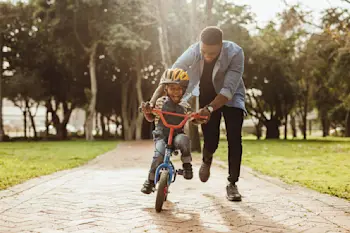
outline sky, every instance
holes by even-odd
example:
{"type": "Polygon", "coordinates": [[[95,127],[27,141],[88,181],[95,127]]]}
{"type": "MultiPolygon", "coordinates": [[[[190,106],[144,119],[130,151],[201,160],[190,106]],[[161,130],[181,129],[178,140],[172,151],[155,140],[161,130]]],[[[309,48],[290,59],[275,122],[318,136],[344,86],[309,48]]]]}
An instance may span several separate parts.
{"type": "MultiPolygon", "coordinates": [[[[283,0],[229,0],[236,4],[242,4],[249,5],[253,13],[255,13],[257,22],[259,26],[264,26],[270,20],[275,18],[276,14],[280,12],[286,8],[283,0]]],[[[340,0],[285,0],[289,5],[294,4],[302,2],[303,8],[308,10],[312,10],[315,22],[318,22],[320,18],[320,13],[325,9],[331,7],[337,7],[348,8],[350,11],[350,4],[340,0]]],[[[11,0],[13,3],[19,0],[11,0]]],[[[0,1],[8,1],[6,0],[0,0],[0,1]]]]}
{"type": "MultiPolygon", "coordinates": [[[[275,18],[276,14],[283,11],[286,7],[283,0],[279,0],[230,0],[236,4],[241,4],[250,5],[251,9],[256,15],[256,19],[259,26],[264,26],[271,19],[275,18]]],[[[300,1],[296,0],[285,0],[290,5],[301,3],[304,9],[313,11],[313,17],[317,22],[320,18],[320,13],[325,9],[331,7],[337,7],[348,8],[350,11],[350,4],[339,0],[304,0],[300,1]]]]}

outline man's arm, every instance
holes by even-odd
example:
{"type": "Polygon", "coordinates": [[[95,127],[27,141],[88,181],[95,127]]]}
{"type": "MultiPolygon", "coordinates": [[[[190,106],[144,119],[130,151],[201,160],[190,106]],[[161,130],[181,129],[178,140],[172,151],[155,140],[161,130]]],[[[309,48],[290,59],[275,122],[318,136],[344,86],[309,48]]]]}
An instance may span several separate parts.
{"type": "Polygon", "coordinates": [[[152,96],[150,101],[149,101],[153,107],[154,106],[155,106],[157,99],[161,97],[163,94],[165,90],[165,85],[160,83],[159,85],[153,94],[153,96],[152,96]]]}
{"type": "Polygon", "coordinates": [[[227,97],[221,94],[218,94],[215,98],[209,105],[212,106],[214,111],[220,108],[226,104],[229,100],[227,97]]]}
{"type": "Polygon", "coordinates": [[[192,45],[176,60],[172,67],[173,69],[176,68],[183,69],[181,70],[187,71],[189,68],[193,63],[195,59],[194,45],[192,45]]]}
{"type": "MultiPolygon", "coordinates": [[[[227,71],[225,75],[225,78],[223,87],[220,92],[215,98],[209,105],[212,106],[214,111],[220,108],[225,105],[228,101],[232,99],[237,89],[239,84],[241,81],[244,69],[244,54],[242,48],[232,59],[227,71]]],[[[206,115],[206,116],[210,115],[209,111],[205,108],[199,110],[200,115],[206,115]]]]}
{"type": "Polygon", "coordinates": [[[244,54],[242,49],[240,49],[240,51],[233,57],[226,73],[225,76],[223,88],[221,89],[220,94],[224,96],[229,100],[231,100],[237,89],[242,79],[244,68],[244,54]]]}
{"type": "Polygon", "coordinates": [[[244,54],[242,48],[232,59],[227,71],[225,75],[225,78],[223,87],[220,92],[216,97],[210,104],[214,109],[214,111],[220,108],[224,105],[230,100],[232,99],[237,89],[239,84],[241,81],[244,69],[244,54]]]}

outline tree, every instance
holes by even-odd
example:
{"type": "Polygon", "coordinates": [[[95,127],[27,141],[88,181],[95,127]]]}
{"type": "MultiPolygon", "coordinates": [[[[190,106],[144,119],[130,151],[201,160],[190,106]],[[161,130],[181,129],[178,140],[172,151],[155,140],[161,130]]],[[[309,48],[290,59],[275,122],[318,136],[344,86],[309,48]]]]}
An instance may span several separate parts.
{"type": "Polygon", "coordinates": [[[350,14],[349,10],[345,9],[340,9],[332,8],[327,10],[323,19],[327,32],[331,35],[333,40],[337,43],[339,47],[336,54],[334,59],[334,63],[332,71],[332,82],[337,88],[340,94],[340,98],[341,102],[339,107],[344,108],[346,112],[345,123],[345,136],[350,138],[350,95],[349,97],[350,89],[350,77],[349,73],[350,59],[350,36],[349,32],[350,24],[350,14]]]}
{"type": "Polygon", "coordinates": [[[283,119],[288,115],[295,100],[295,87],[292,80],[292,62],[291,58],[294,53],[295,42],[297,37],[294,35],[286,37],[274,28],[274,24],[270,23],[267,27],[263,29],[257,37],[253,38],[254,43],[252,47],[252,54],[247,64],[245,79],[247,87],[252,89],[247,94],[247,110],[251,115],[262,122],[267,129],[266,138],[280,138],[279,127],[283,119]],[[270,112],[270,118],[266,115],[270,112]]]}
{"type": "Polygon", "coordinates": [[[31,17],[33,12],[32,6],[19,4],[17,7],[17,14],[13,21],[8,24],[8,29],[7,40],[11,41],[10,48],[11,52],[7,59],[11,67],[12,76],[7,78],[5,85],[6,88],[4,92],[5,96],[9,98],[12,102],[22,110],[24,118],[24,134],[26,138],[27,123],[26,122],[28,113],[30,118],[32,127],[34,132],[34,137],[37,138],[36,128],[34,119],[36,112],[32,113],[31,108],[36,105],[38,109],[39,104],[43,99],[45,91],[39,78],[37,73],[40,68],[38,65],[42,58],[40,39],[36,33],[37,29],[35,27],[31,17]]]}
{"type": "Polygon", "coordinates": [[[4,72],[3,68],[3,64],[5,60],[6,53],[3,48],[7,45],[9,41],[7,40],[6,35],[9,31],[9,27],[8,26],[10,22],[12,22],[13,19],[17,17],[17,12],[15,7],[12,3],[6,2],[0,2],[0,142],[4,140],[4,135],[5,137],[3,126],[3,111],[2,113],[3,107],[2,108],[3,98],[3,76],[4,72]]]}
{"type": "Polygon", "coordinates": [[[42,98],[44,91],[43,87],[40,82],[36,75],[28,71],[24,71],[18,68],[14,76],[9,78],[6,83],[6,89],[5,93],[6,97],[10,99],[14,104],[16,106],[20,108],[23,113],[24,127],[24,136],[27,137],[27,116],[29,116],[34,133],[34,138],[37,138],[37,133],[34,118],[36,114],[36,110],[34,113],[31,110],[35,105],[37,109],[42,98]]]}

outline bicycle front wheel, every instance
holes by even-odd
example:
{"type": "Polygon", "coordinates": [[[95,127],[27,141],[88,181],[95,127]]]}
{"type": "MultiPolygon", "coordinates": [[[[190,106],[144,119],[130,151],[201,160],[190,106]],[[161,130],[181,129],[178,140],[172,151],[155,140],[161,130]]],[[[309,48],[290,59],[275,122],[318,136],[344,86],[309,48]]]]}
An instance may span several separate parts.
{"type": "Polygon", "coordinates": [[[169,171],[165,170],[161,172],[160,178],[158,183],[159,183],[157,191],[156,201],[155,206],[155,208],[157,212],[161,212],[163,204],[167,197],[168,191],[168,185],[169,171]]]}

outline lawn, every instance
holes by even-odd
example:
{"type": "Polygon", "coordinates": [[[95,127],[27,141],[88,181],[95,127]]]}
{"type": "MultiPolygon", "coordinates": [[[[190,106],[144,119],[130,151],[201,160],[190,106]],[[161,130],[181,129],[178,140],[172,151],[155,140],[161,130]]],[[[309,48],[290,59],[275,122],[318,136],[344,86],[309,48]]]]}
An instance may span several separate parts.
{"type": "MultiPolygon", "coordinates": [[[[243,164],[252,168],[264,174],[280,178],[287,183],[297,183],[303,186],[325,193],[350,200],[350,139],[336,139],[314,139],[305,141],[301,140],[290,140],[286,141],[282,140],[243,140],[243,164]]],[[[227,144],[225,140],[221,140],[219,148],[216,154],[220,159],[227,161],[227,144]]]]}
{"type": "Polygon", "coordinates": [[[83,164],[99,155],[112,149],[116,146],[116,141],[96,141],[92,142],[80,141],[65,141],[63,142],[24,142],[0,143],[0,190],[25,181],[31,178],[52,173],[61,170],[72,168],[83,164]]]}

